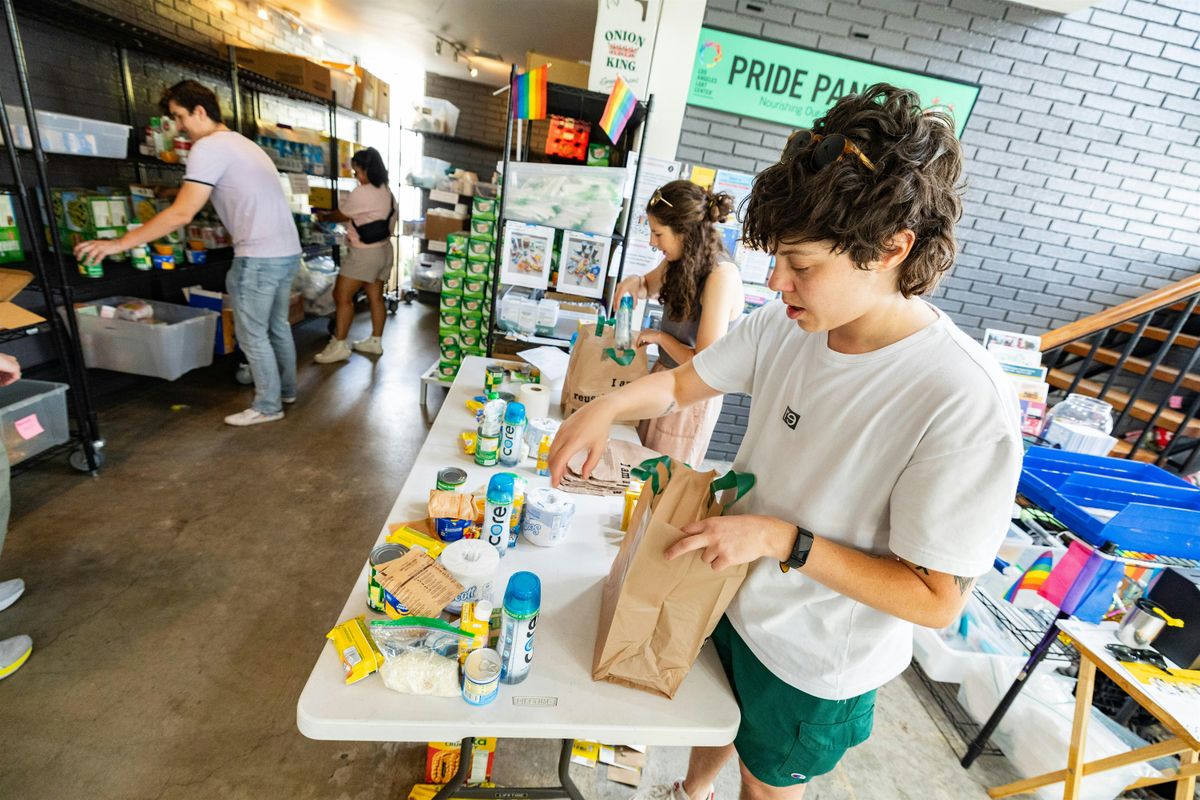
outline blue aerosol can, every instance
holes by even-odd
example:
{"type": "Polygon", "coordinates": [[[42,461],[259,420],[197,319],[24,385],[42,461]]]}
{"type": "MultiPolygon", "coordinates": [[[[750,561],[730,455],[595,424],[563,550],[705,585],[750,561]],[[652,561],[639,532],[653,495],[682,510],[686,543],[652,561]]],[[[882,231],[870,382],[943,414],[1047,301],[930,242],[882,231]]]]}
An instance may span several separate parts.
{"type": "Polygon", "coordinates": [[[532,572],[522,571],[513,574],[508,583],[504,597],[501,619],[501,667],[500,682],[514,685],[524,680],[529,673],[534,651],[534,640],[540,608],[541,585],[538,576],[532,572]]]}
{"type": "Polygon", "coordinates": [[[501,557],[506,555],[509,545],[511,520],[514,510],[514,501],[515,483],[513,474],[500,473],[492,476],[488,485],[481,538],[497,549],[501,557]]]}

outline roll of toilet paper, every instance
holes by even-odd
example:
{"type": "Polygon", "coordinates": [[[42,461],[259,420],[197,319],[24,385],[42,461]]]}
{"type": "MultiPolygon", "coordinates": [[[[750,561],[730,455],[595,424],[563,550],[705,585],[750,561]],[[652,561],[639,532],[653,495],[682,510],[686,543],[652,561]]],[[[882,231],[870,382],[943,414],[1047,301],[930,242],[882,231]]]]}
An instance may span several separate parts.
{"type": "Polygon", "coordinates": [[[523,384],[519,391],[519,400],[526,406],[526,419],[545,417],[549,414],[550,394],[546,387],[536,384],[523,384]]]}
{"type": "Polygon", "coordinates": [[[483,600],[492,601],[492,586],[500,564],[500,556],[498,550],[486,541],[475,539],[462,539],[449,544],[438,558],[439,562],[464,589],[446,608],[454,614],[461,613],[462,603],[483,600]]]}
{"type": "Polygon", "coordinates": [[[576,504],[563,492],[549,487],[540,487],[527,492],[522,527],[522,536],[535,545],[547,547],[558,545],[564,540],[572,522],[576,504]]]}
{"type": "Polygon", "coordinates": [[[560,425],[558,421],[545,416],[537,417],[530,416],[528,420],[525,433],[525,440],[529,447],[530,455],[536,457],[538,447],[543,436],[550,436],[552,441],[560,425]]]}

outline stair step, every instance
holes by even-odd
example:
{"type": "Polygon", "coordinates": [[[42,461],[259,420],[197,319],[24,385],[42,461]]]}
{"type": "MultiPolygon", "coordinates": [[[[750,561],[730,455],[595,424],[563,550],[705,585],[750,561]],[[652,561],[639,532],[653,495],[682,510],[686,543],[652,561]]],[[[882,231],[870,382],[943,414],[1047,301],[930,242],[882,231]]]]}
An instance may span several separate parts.
{"type": "MultiPolygon", "coordinates": [[[[1165,408],[1154,424],[1165,429],[1178,432],[1183,420],[1183,413],[1165,408]]],[[[1143,421],[1149,421],[1157,408],[1157,403],[1146,400],[1136,400],[1129,411],[1129,415],[1143,421]]],[[[1072,373],[1053,368],[1047,375],[1047,382],[1056,388],[1065,389],[1069,388],[1075,377],[1072,373]]],[[[1103,387],[1103,383],[1082,378],[1074,391],[1088,396],[1097,397],[1103,387]]],[[[1129,403],[1129,395],[1114,389],[1109,391],[1104,399],[1118,410],[1124,410],[1129,403]]],[[[1193,418],[1186,427],[1184,435],[1194,437],[1200,435],[1200,419],[1193,418]]]]}
{"type": "MultiPolygon", "coordinates": [[[[1143,334],[1143,338],[1165,342],[1170,334],[1169,330],[1163,328],[1148,326],[1143,334]]],[[[1174,346],[1182,347],[1191,349],[1200,346],[1200,336],[1181,334],[1175,339],[1174,346]]],[[[1133,322],[1127,322],[1116,325],[1113,329],[1130,334],[1137,332],[1138,324],[1133,322]]]]}
{"type": "MultiPolygon", "coordinates": [[[[1144,376],[1149,370],[1150,360],[1129,356],[1121,367],[1125,370],[1144,376]]],[[[1114,367],[1120,359],[1120,351],[1100,347],[1092,361],[1114,367]]],[[[1175,381],[1179,373],[1179,368],[1161,365],[1153,372],[1153,379],[1170,384],[1175,381]]],[[[1200,373],[1187,373],[1179,387],[1193,391],[1200,391],[1200,373]]],[[[1065,351],[1085,358],[1092,347],[1086,342],[1078,341],[1065,346],[1065,351]]]]}
{"type": "MultiPolygon", "coordinates": [[[[1133,456],[1133,460],[1146,463],[1154,463],[1160,454],[1148,448],[1143,447],[1138,449],[1137,453],[1133,456]]],[[[1123,457],[1133,448],[1131,444],[1123,440],[1118,440],[1110,454],[1111,457],[1123,457]]]]}

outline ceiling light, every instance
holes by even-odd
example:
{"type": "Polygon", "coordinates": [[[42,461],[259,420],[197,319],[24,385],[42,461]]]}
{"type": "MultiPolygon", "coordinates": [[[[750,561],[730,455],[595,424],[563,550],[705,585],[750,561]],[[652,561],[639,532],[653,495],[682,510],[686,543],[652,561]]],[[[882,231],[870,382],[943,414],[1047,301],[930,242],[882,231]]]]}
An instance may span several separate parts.
{"type": "Polygon", "coordinates": [[[314,33],[312,37],[312,41],[314,46],[318,48],[322,48],[324,44],[323,37],[319,33],[314,33]]]}
{"type": "Polygon", "coordinates": [[[269,13],[266,7],[260,5],[257,11],[257,15],[260,20],[267,21],[269,18],[269,13]]]}
{"type": "Polygon", "coordinates": [[[473,66],[469,66],[469,74],[472,78],[477,77],[479,72],[477,68],[473,66]]]}

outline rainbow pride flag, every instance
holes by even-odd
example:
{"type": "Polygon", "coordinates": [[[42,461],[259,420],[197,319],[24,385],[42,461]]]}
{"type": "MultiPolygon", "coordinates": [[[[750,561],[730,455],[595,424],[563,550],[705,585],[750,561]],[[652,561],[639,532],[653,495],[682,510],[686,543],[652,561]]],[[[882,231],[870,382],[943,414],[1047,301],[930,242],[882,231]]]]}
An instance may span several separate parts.
{"type": "Polygon", "coordinates": [[[600,120],[599,125],[611,141],[615,145],[623,132],[626,125],[633,114],[638,100],[631,89],[622,77],[618,75],[600,120]]]}
{"type": "Polygon", "coordinates": [[[545,119],[547,112],[547,101],[548,89],[547,70],[549,65],[543,65],[516,77],[513,82],[511,91],[512,101],[512,111],[514,119],[545,119]]]}
{"type": "Polygon", "coordinates": [[[1004,599],[1009,602],[1013,602],[1019,592],[1026,589],[1033,590],[1039,589],[1045,582],[1050,573],[1053,566],[1053,555],[1051,551],[1047,551],[1040,555],[1004,595],[1004,599]]]}

